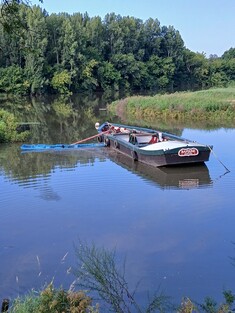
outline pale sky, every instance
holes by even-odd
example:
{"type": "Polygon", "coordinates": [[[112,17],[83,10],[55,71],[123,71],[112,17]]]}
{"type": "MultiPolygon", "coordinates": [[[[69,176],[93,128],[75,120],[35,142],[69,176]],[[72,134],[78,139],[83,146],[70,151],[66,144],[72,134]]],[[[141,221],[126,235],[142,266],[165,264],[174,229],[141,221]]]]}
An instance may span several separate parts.
{"type": "Polygon", "coordinates": [[[195,52],[204,52],[208,58],[210,54],[216,54],[220,56],[231,47],[235,48],[235,0],[125,0],[59,0],[44,0],[43,5],[36,0],[32,0],[33,4],[38,4],[44,8],[49,14],[54,13],[66,12],[70,14],[79,12],[83,13],[87,12],[90,17],[99,16],[102,18],[108,13],[113,12],[122,16],[131,16],[142,19],[144,21],[151,17],[160,21],[161,26],[167,26],[171,25],[180,32],[182,38],[187,48],[195,52]]]}

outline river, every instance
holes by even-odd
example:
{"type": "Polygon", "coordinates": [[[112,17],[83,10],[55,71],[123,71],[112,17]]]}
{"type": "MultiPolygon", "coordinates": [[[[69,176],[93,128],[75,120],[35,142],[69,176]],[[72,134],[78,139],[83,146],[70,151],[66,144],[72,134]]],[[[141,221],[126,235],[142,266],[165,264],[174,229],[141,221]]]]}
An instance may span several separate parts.
{"type": "MultiPolygon", "coordinates": [[[[0,299],[22,295],[32,289],[39,289],[52,281],[57,286],[69,287],[75,278],[70,269],[77,263],[74,248],[81,240],[109,250],[115,249],[119,260],[126,260],[126,278],[132,290],[138,282],[137,294],[141,304],[145,302],[149,294],[160,290],[179,304],[184,295],[200,303],[207,295],[221,302],[223,290],[234,290],[235,266],[235,232],[234,228],[235,212],[235,196],[234,192],[235,178],[235,129],[218,128],[210,130],[184,127],[179,130],[183,137],[214,146],[213,153],[205,166],[170,169],[155,169],[133,162],[129,159],[114,153],[107,148],[87,147],[76,151],[40,152],[21,153],[20,144],[0,144],[0,299]]],[[[31,142],[38,143],[72,142],[95,134],[94,122],[110,118],[100,102],[95,99],[95,104],[66,111],[61,102],[46,105],[30,104],[32,110],[24,111],[21,115],[28,121],[33,121],[31,142]]]]}

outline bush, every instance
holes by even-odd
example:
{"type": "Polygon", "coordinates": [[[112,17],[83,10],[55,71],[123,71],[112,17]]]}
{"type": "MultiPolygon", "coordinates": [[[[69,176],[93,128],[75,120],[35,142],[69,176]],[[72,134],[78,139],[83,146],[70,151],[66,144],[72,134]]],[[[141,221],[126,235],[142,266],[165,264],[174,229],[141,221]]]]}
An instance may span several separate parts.
{"type": "Polygon", "coordinates": [[[84,292],[80,291],[75,292],[73,291],[66,291],[61,288],[56,290],[51,283],[38,295],[35,292],[30,294],[24,298],[19,298],[15,300],[11,309],[9,313],[97,313],[99,312],[98,308],[91,307],[91,298],[87,296],[84,292]]]}

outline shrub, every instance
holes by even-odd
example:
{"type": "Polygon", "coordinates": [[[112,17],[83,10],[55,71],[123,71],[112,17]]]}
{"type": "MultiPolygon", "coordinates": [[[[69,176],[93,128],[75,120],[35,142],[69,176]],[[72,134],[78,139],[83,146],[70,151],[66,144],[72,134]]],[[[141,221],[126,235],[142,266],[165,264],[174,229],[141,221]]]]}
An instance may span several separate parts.
{"type": "Polygon", "coordinates": [[[97,313],[99,312],[98,308],[91,307],[91,298],[87,296],[84,292],[80,291],[66,291],[62,288],[58,289],[55,289],[51,282],[39,295],[34,292],[33,294],[32,292],[24,298],[19,298],[15,300],[12,307],[10,311],[12,313],[97,313]]]}

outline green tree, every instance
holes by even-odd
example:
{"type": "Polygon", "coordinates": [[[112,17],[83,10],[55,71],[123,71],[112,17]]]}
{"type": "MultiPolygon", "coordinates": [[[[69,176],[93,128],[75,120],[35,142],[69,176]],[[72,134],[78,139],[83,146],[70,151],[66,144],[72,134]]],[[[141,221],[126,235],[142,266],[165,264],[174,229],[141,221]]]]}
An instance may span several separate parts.
{"type": "Polygon", "coordinates": [[[119,25],[121,29],[121,36],[120,36],[123,43],[123,46],[121,52],[123,54],[134,54],[134,56],[137,52],[138,54],[141,37],[141,34],[143,26],[142,20],[131,17],[127,16],[129,17],[124,17],[120,20],[119,25]]]}
{"type": "Polygon", "coordinates": [[[107,14],[104,19],[104,59],[107,60],[111,60],[112,57],[116,54],[121,54],[123,49],[124,43],[122,39],[122,30],[120,26],[120,20],[123,18],[119,15],[115,15],[115,13],[110,13],[112,14],[107,14]]]}
{"type": "Polygon", "coordinates": [[[48,40],[46,23],[45,19],[48,13],[42,11],[38,6],[34,6],[30,9],[26,9],[26,16],[28,31],[28,38],[24,41],[28,49],[24,51],[25,61],[25,70],[27,74],[28,80],[31,84],[31,93],[34,94],[42,92],[45,87],[46,83],[45,70],[46,60],[45,56],[48,40]]]}
{"type": "Polygon", "coordinates": [[[88,14],[76,13],[72,15],[65,13],[48,15],[46,11],[37,6],[31,6],[28,0],[14,0],[10,1],[2,1],[0,21],[0,66],[2,75],[0,88],[2,92],[15,92],[36,94],[48,91],[63,93],[75,92],[83,90],[127,89],[150,89],[181,88],[188,89],[215,86],[222,86],[235,79],[235,48],[229,48],[220,59],[215,55],[206,60],[205,54],[195,53],[186,48],[179,32],[172,26],[161,26],[159,20],[151,18],[145,21],[133,17],[117,15],[113,13],[107,14],[103,20],[98,16],[90,18],[88,14]],[[14,71],[16,78],[12,79],[14,71]],[[9,67],[9,72],[4,69],[9,67]]]}
{"type": "Polygon", "coordinates": [[[204,54],[199,53],[195,53],[189,50],[190,49],[185,49],[183,53],[183,59],[182,66],[180,69],[181,71],[180,75],[181,74],[185,83],[187,83],[188,88],[200,87],[202,88],[206,86],[207,85],[208,73],[208,63],[206,59],[204,54]]]}
{"type": "Polygon", "coordinates": [[[163,26],[161,36],[162,34],[161,47],[161,56],[164,57],[172,57],[175,61],[180,55],[181,57],[183,50],[184,52],[184,43],[180,34],[179,31],[175,30],[173,26],[168,26],[170,27],[163,26]]]}
{"type": "Polygon", "coordinates": [[[83,89],[90,90],[94,90],[97,88],[98,84],[96,72],[97,70],[98,61],[92,59],[88,61],[84,64],[84,65],[82,73],[82,81],[83,81],[81,86],[83,89]]]}
{"type": "Polygon", "coordinates": [[[72,76],[76,75],[75,58],[77,51],[77,44],[74,31],[70,20],[71,19],[67,18],[63,21],[62,28],[62,32],[63,32],[61,40],[62,40],[62,56],[61,54],[63,68],[68,70],[70,71],[72,76]]]}
{"type": "Polygon", "coordinates": [[[121,78],[120,72],[117,70],[115,68],[113,64],[107,61],[105,61],[101,63],[98,69],[98,74],[97,72],[99,83],[100,83],[100,87],[104,90],[109,89],[107,88],[119,89],[119,85],[121,78]]]}
{"type": "Polygon", "coordinates": [[[138,63],[135,59],[133,54],[118,54],[114,55],[111,61],[118,72],[120,72],[121,78],[120,83],[120,87],[123,88],[128,88],[126,89],[133,88],[136,84],[137,80],[141,79],[140,78],[140,68],[138,63]]]}
{"type": "Polygon", "coordinates": [[[161,30],[160,23],[158,19],[154,19],[150,18],[146,21],[145,20],[144,26],[142,32],[143,32],[142,37],[143,42],[142,47],[144,50],[144,61],[147,61],[152,55],[156,55],[159,56],[160,54],[161,34],[161,30]]]}
{"type": "Polygon", "coordinates": [[[226,76],[228,81],[234,81],[235,79],[235,56],[234,58],[228,59],[224,59],[222,63],[222,69],[226,76]]]}
{"type": "MultiPolygon", "coordinates": [[[[23,37],[24,39],[27,32],[27,28],[28,30],[27,24],[24,18],[25,17],[21,15],[21,10],[22,6],[28,7],[28,9],[31,5],[31,1],[29,0],[3,0],[1,1],[0,10],[0,23],[5,31],[9,34],[13,34],[19,37],[23,37]]],[[[39,2],[43,3],[43,0],[39,0],[39,2]]]]}
{"type": "Polygon", "coordinates": [[[55,72],[51,82],[52,87],[58,92],[62,94],[69,94],[69,88],[71,84],[71,74],[66,70],[64,70],[60,72],[55,72]]]}
{"type": "Polygon", "coordinates": [[[86,24],[86,29],[85,33],[86,37],[86,57],[89,59],[94,59],[98,61],[102,61],[103,59],[104,39],[103,41],[104,32],[104,28],[102,24],[102,21],[100,17],[94,17],[90,19],[89,19],[86,24]]]}
{"type": "Polygon", "coordinates": [[[222,59],[226,59],[226,60],[235,58],[235,48],[230,48],[229,50],[225,51],[223,55],[222,54],[222,59]]]}
{"type": "Polygon", "coordinates": [[[30,86],[30,84],[27,80],[24,73],[23,69],[16,65],[15,65],[5,68],[0,68],[0,92],[3,92],[13,94],[27,94],[30,86]]]}
{"type": "Polygon", "coordinates": [[[46,22],[48,31],[48,46],[46,54],[47,61],[50,66],[53,67],[54,65],[59,66],[61,63],[62,39],[61,41],[62,33],[62,26],[64,21],[66,17],[62,14],[51,14],[46,18],[46,22]]]}
{"type": "Polygon", "coordinates": [[[153,55],[147,63],[149,78],[149,80],[148,87],[152,89],[158,89],[165,88],[171,84],[175,69],[175,66],[171,57],[165,58],[163,58],[153,55]]]}
{"type": "Polygon", "coordinates": [[[208,83],[210,87],[222,87],[226,85],[228,81],[228,79],[224,71],[223,70],[223,65],[222,67],[223,61],[221,58],[217,58],[215,59],[209,59],[208,67],[209,71],[208,74],[208,83]]]}

